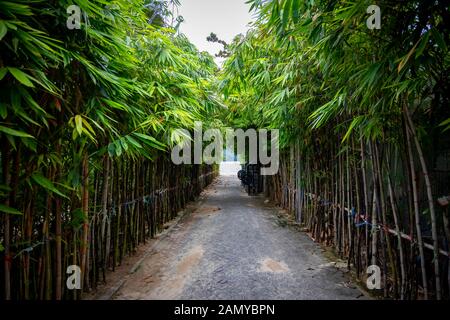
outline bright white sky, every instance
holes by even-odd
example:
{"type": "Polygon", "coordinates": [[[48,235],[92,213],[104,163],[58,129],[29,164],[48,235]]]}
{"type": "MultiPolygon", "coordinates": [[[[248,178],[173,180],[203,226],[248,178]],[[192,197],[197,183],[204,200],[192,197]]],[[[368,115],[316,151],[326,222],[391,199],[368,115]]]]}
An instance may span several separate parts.
{"type": "Polygon", "coordinates": [[[235,36],[241,33],[245,34],[248,29],[248,23],[252,21],[252,15],[249,11],[249,5],[245,4],[245,0],[180,0],[181,4],[179,11],[179,15],[183,16],[184,22],[181,24],[180,31],[186,35],[197,47],[201,51],[207,51],[214,56],[221,48],[221,44],[207,42],[206,38],[212,32],[216,33],[219,39],[223,40],[229,44],[235,36]]]}

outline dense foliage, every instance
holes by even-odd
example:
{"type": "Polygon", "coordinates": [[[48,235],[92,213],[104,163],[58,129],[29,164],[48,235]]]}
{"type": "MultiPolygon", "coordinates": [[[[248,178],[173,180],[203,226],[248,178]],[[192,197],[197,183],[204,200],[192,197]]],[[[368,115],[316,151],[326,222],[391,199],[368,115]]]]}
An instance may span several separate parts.
{"type": "Polygon", "coordinates": [[[1,201],[0,253],[2,257],[1,278],[2,298],[61,298],[72,293],[63,292],[62,273],[67,265],[79,264],[83,272],[86,290],[98,283],[100,270],[114,267],[124,254],[131,252],[147,235],[151,235],[204,186],[212,176],[204,176],[212,169],[197,167],[172,168],[167,152],[172,142],[172,129],[177,128],[192,128],[194,120],[203,120],[206,126],[212,122],[219,104],[211,81],[217,68],[211,55],[200,52],[182,35],[169,25],[171,2],[137,0],[125,1],[83,0],[71,1],[51,0],[13,0],[0,2],[0,79],[1,201]],[[81,10],[80,28],[68,28],[68,20],[73,26],[73,9],[68,10],[70,5],[77,5],[81,10]],[[139,204],[127,206],[116,215],[117,206],[139,199],[139,204]],[[143,197],[158,191],[158,203],[143,197]]]}
{"type": "Polygon", "coordinates": [[[449,25],[450,8],[446,1],[376,1],[381,10],[381,29],[369,29],[366,21],[373,13],[366,11],[373,1],[248,0],[257,18],[251,30],[228,44],[211,34],[208,40],[225,45],[220,55],[227,58],[220,74],[211,55],[199,52],[177,29],[182,20],[171,14],[171,8],[179,1],[135,0],[12,0],[0,2],[0,134],[1,146],[0,217],[1,299],[52,299],[75,298],[106,280],[106,272],[120,264],[123,258],[152,236],[210,182],[216,174],[215,167],[194,165],[173,166],[166,151],[182,137],[172,134],[174,128],[192,129],[195,121],[203,121],[203,127],[222,127],[222,121],[237,128],[280,128],[282,151],[279,174],[264,179],[265,194],[289,210],[314,239],[332,247],[359,279],[365,280],[368,265],[379,265],[384,279],[380,296],[404,299],[441,299],[449,297],[449,253],[450,232],[448,199],[450,192],[449,25]],[[64,273],[68,265],[81,265],[83,291],[66,290],[64,273]],[[81,29],[68,28],[69,6],[75,4],[81,9],[81,29]]]}
{"type": "Polygon", "coordinates": [[[438,299],[449,294],[448,271],[448,257],[450,234],[448,207],[438,204],[437,198],[449,195],[450,141],[448,133],[450,122],[449,96],[450,88],[449,70],[450,66],[448,21],[450,9],[446,1],[376,1],[381,10],[381,29],[369,29],[365,21],[374,13],[366,10],[374,1],[311,1],[289,0],[271,1],[251,0],[249,2],[259,18],[247,36],[238,37],[230,47],[231,57],[225,62],[222,87],[231,111],[228,120],[238,126],[281,128],[281,144],[285,150],[279,175],[267,181],[266,191],[284,206],[295,212],[297,220],[307,227],[314,238],[332,245],[356,272],[359,277],[364,278],[367,265],[380,265],[384,275],[384,295],[399,298],[434,297],[438,299]]]}

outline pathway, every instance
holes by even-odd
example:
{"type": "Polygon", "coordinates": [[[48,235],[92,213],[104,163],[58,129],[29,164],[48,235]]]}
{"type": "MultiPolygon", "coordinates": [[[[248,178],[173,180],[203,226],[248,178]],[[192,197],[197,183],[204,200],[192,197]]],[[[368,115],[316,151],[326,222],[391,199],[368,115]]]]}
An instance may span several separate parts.
{"type": "Polygon", "coordinates": [[[249,197],[243,190],[235,176],[221,176],[205,190],[197,203],[191,208],[192,212],[184,216],[160,239],[154,244],[151,251],[142,259],[138,269],[134,273],[127,276],[126,280],[112,298],[117,299],[350,299],[363,298],[362,294],[350,283],[345,275],[331,264],[323,255],[323,250],[303,233],[281,222],[277,215],[278,209],[264,202],[263,197],[249,197]]]}

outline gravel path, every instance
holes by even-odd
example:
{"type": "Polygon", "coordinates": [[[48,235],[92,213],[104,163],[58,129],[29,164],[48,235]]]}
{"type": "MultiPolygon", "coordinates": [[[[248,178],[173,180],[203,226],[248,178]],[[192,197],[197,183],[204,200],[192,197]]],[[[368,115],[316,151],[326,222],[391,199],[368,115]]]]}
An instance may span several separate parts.
{"type": "Polygon", "coordinates": [[[323,256],[321,248],[304,234],[280,222],[277,216],[278,209],[264,203],[263,197],[249,197],[242,189],[238,180],[233,176],[221,176],[202,194],[192,213],[188,214],[161,239],[142,262],[138,270],[128,277],[121,289],[114,295],[113,299],[352,299],[363,298],[359,290],[349,284],[348,279],[323,256]]]}

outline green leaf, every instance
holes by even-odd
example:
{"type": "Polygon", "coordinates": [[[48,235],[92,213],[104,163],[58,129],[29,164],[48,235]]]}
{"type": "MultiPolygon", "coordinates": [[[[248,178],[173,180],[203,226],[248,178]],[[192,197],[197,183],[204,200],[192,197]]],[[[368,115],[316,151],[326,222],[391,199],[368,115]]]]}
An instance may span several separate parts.
{"type": "Polygon", "coordinates": [[[416,59],[421,56],[424,50],[427,45],[429,40],[430,32],[427,32],[424,36],[420,42],[420,43],[417,48],[415,56],[416,59]]]}
{"type": "Polygon", "coordinates": [[[398,66],[398,73],[400,73],[400,72],[407,63],[411,56],[414,52],[420,41],[420,38],[408,53],[400,62],[398,66]]]}
{"type": "Polygon", "coordinates": [[[83,125],[82,117],[80,115],[76,115],[75,118],[76,129],[79,135],[81,136],[81,135],[83,131],[83,127],[82,123],[83,125]]]}
{"type": "MultiPolygon", "coordinates": [[[[6,24],[2,21],[0,19],[0,42],[6,34],[7,33],[7,29],[6,24]]],[[[0,79],[1,81],[1,76],[0,79]]]]}
{"type": "Polygon", "coordinates": [[[155,148],[160,150],[164,150],[165,149],[165,145],[158,141],[154,138],[148,135],[140,133],[134,133],[134,135],[142,139],[148,144],[155,148]]]}
{"type": "Polygon", "coordinates": [[[46,189],[63,197],[68,199],[68,197],[58,190],[50,180],[45,177],[39,172],[35,172],[32,176],[32,179],[37,183],[46,189]]]}
{"type": "Polygon", "coordinates": [[[128,150],[128,145],[125,140],[125,138],[124,140],[123,138],[119,140],[122,147],[125,152],[129,151],[128,150]]]}
{"type": "Polygon", "coordinates": [[[85,128],[83,126],[83,133],[87,136],[88,136],[89,139],[95,143],[97,142],[93,135],[85,128]]]}
{"type": "Polygon", "coordinates": [[[20,82],[26,86],[30,87],[34,87],[34,86],[30,80],[28,75],[22,71],[16,68],[8,67],[8,69],[13,76],[20,82]]]}
{"type": "Polygon", "coordinates": [[[29,149],[35,152],[36,152],[37,148],[37,143],[36,139],[28,139],[26,138],[22,140],[22,143],[29,149]]]}
{"type": "Polygon", "coordinates": [[[444,127],[446,127],[443,129],[443,133],[444,132],[448,130],[450,130],[450,118],[446,120],[439,124],[439,126],[444,127]]]}
{"type": "Polygon", "coordinates": [[[33,136],[26,133],[22,131],[20,131],[6,127],[0,125],[0,131],[5,133],[9,135],[25,138],[34,138],[33,136]]]}
{"type": "Polygon", "coordinates": [[[108,153],[110,157],[113,157],[114,156],[116,152],[115,153],[116,149],[114,143],[110,143],[108,146],[108,153]]]}
{"type": "Polygon", "coordinates": [[[342,142],[345,142],[350,136],[354,128],[360,124],[364,119],[364,116],[356,116],[352,121],[345,135],[342,140],[342,142]]]}
{"type": "Polygon", "coordinates": [[[130,136],[126,136],[125,138],[133,145],[137,148],[141,149],[142,147],[142,145],[140,143],[130,136]]]}
{"type": "Polygon", "coordinates": [[[127,107],[122,104],[108,99],[102,99],[103,101],[113,108],[120,110],[127,111],[127,107]]]}
{"type": "Polygon", "coordinates": [[[291,11],[292,18],[295,23],[298,23],[299,19],[299,10],[300,0],[292,0],[292,6],[291,11]]]}
{"type": "Polygon", "coordinates": [[[288,22],[290,16],[291,4],[292,1],[287,1],[289,2],[285,3],[283,8],[282,25],[283,29],[287,26],[288,22]]]}
{"type": "Polygon", "coordinates": [[[7,213],[5,214],[19,215],[23,215],[23,213],[14,208],[12,208],[8,206],[1,204],[0,205],[0,212],[7,213]]]}
{"type": "Polygon", "coordinates": [[[82,122],[85,128],[93,135],[95,135],[95,132],[92,127],[87,120],[81,117],[82,118],[82,122]]]}
{"type": "Polygon", "coordinates": [[[2,68],[0,68],[0,80],[2,80],[7,73],[8,71],[8,69],[4,67],[2,68]]]}

